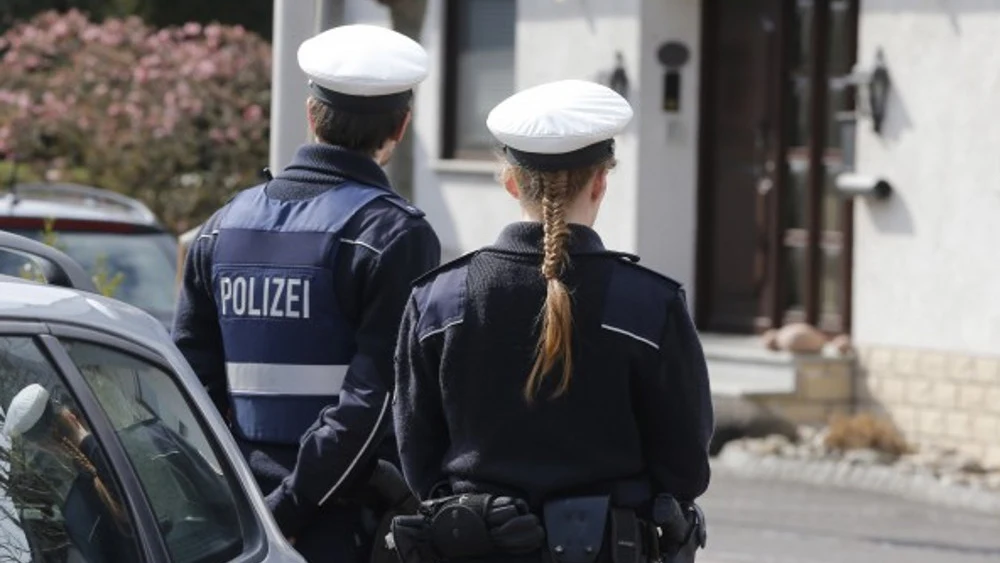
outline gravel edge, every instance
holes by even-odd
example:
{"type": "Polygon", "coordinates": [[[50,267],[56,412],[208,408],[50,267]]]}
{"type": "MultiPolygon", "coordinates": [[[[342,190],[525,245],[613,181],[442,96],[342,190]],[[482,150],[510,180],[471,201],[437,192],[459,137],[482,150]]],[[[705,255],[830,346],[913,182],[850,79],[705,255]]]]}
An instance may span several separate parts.
{"type": "Polygon", "coordinates": [[[906,474],[887,466],[875,466],[853,465],[843,462],[823,460],[804,460],[755,455],[739,449],[725,448],[712,462],[713,473],[746,478],[778,480],[823,486],[831,486],[892,495],[906,499],[945,507],[970,510],[1000,517],[1000,493],[964,486],[945,484],[928,475],[906,474]]]}

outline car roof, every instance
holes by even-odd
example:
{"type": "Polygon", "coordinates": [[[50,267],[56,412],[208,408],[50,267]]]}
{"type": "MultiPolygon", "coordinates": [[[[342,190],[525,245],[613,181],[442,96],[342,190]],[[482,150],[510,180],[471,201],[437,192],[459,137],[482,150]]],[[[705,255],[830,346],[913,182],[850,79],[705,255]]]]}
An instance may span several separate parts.
{"type": "Polygon", "coordinates": [[[155,214],[139,201],[117,193],[89,186],[69,183],[23,183],[15,185],[8,193],[0,195],[0,216],[87,220],[108,221],[155,227],[160,227],[155,214]]]}
{"type": "Polygon", "coordinates": [[[113,334],[122,338],[139,341],[158,350],[162,350],[162,341],[169,340],[169,336],[162,322],[141,309],[116,300],[92,293],[4,275],[0,275],[0,321],[11,321],[75,324],[113,334]]]}

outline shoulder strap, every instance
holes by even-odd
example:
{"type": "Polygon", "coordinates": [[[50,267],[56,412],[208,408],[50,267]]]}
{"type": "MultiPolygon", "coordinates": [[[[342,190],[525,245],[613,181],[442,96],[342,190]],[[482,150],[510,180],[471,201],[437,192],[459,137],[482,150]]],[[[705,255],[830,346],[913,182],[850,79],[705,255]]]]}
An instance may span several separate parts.
{"type": "Polygon", "coordinates": [[[447,270],[461,265],[470,260],[476,255],[480,253],[483,249],[478,249],[462,255],[438,266],[430,270],[413,280],[411,285],[415,287],[420,285],[447,270]]]}
{"type": "Polygon", "coordinates": [[[402,196],[394,192],[387,192],[383,199],[399,208],[412,217],[419,218],[426,216],[424,212],[412,204],[402,196]]]}

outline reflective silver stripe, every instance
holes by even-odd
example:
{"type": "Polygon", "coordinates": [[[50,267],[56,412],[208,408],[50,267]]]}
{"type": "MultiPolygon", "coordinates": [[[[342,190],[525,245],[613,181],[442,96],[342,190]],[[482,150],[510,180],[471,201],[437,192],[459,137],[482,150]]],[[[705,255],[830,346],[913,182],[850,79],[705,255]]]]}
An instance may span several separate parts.
{"type": "Polygon", "coordinates": [[[655,349],[659,350],[659,345],[647,339],[626,330],[606,324],[601,324],[602,328],[614,332],[621,334],[653,347],[655,349]]]}
{"type": "Polygon", "coordinates": [[[359,246],[367,249],[379,255],[383,254],[383,251],[378,249],[371,245],[362,241],[358,240],[353,240],[342,238],[339,240],[344,243],[359,246]]]}
{"type": "Polygon", "coordinates": [[[339,394],[349,366],[345,365],[302,365],[280,364],[238,363],[227,363],[227,375],[231,392],[245,394],[315,395],[334,395],[339,394]]]}
{"type": "Polygon", "coordinates": [[[463,324],[464,319],[460,318],[453,320],[449,321],[443,326],[439,328],[430,331],[418,337],[418,341],[422,342],[426,339],[434,335],[444,332],[451,327],[463,324]]]}
{"type": "Polygon", "coordinates": [[[366,454],[373,445],[373,440],[380,429],[391,403],[393,394],[391,392],[386,394],[380,412],[376,421],[364,444],[347,468],[337,481],[321,500],[317,505],[322,506],[337,491],[351,473],[356,465],[366,454]]]}

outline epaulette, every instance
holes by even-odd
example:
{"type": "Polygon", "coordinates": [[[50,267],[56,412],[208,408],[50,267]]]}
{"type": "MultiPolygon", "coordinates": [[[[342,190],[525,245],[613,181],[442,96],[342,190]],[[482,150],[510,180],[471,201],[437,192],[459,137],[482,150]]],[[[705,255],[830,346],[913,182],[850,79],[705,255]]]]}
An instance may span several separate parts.
{"type": "Polygon", "coordinates": [[[444,263],[430,270],[413,280],[411,286],[416,287],[444,272],[466,264],[483,249],[478,249],[462,255],[454,259],[444,263]]]}
{"type": "Polygon", "coordinates": [[[265,181],[235,191],[228,196],[225,201],[220,208],[227,206],[235,200],[239,196],[244,193],[257,189],[263,189],[267,187],[268,182],[265,181]]]}
{"type": "Polygon", "coordinates": [[[426,214],[421,210],[402,197],[394,195],[395,194],[381,198],[399,208],[405,212],[410,216],[416,218],[424,217],[426,214]]]}
{"type": "Polygon", "coordinates": [[[607,251],[607,253],[619,258],[621,258],[629,262],[638,264],[640,261],[640,257],[637,255],[620,251],[607,251]]]}
{"type": "MultiPolygon", "coordinates": [[[[683,288],[683,284],[663,274],[638,263],[638,257],[635,257],[635,261],[630,258],[621,260],[621,264],[628,268],[635,270],[654,277],[667,283],[670,288],[675,291],[679,291],[683,288]]],[[[627,255],[631,257],[635,255],[627,255]]]]}

